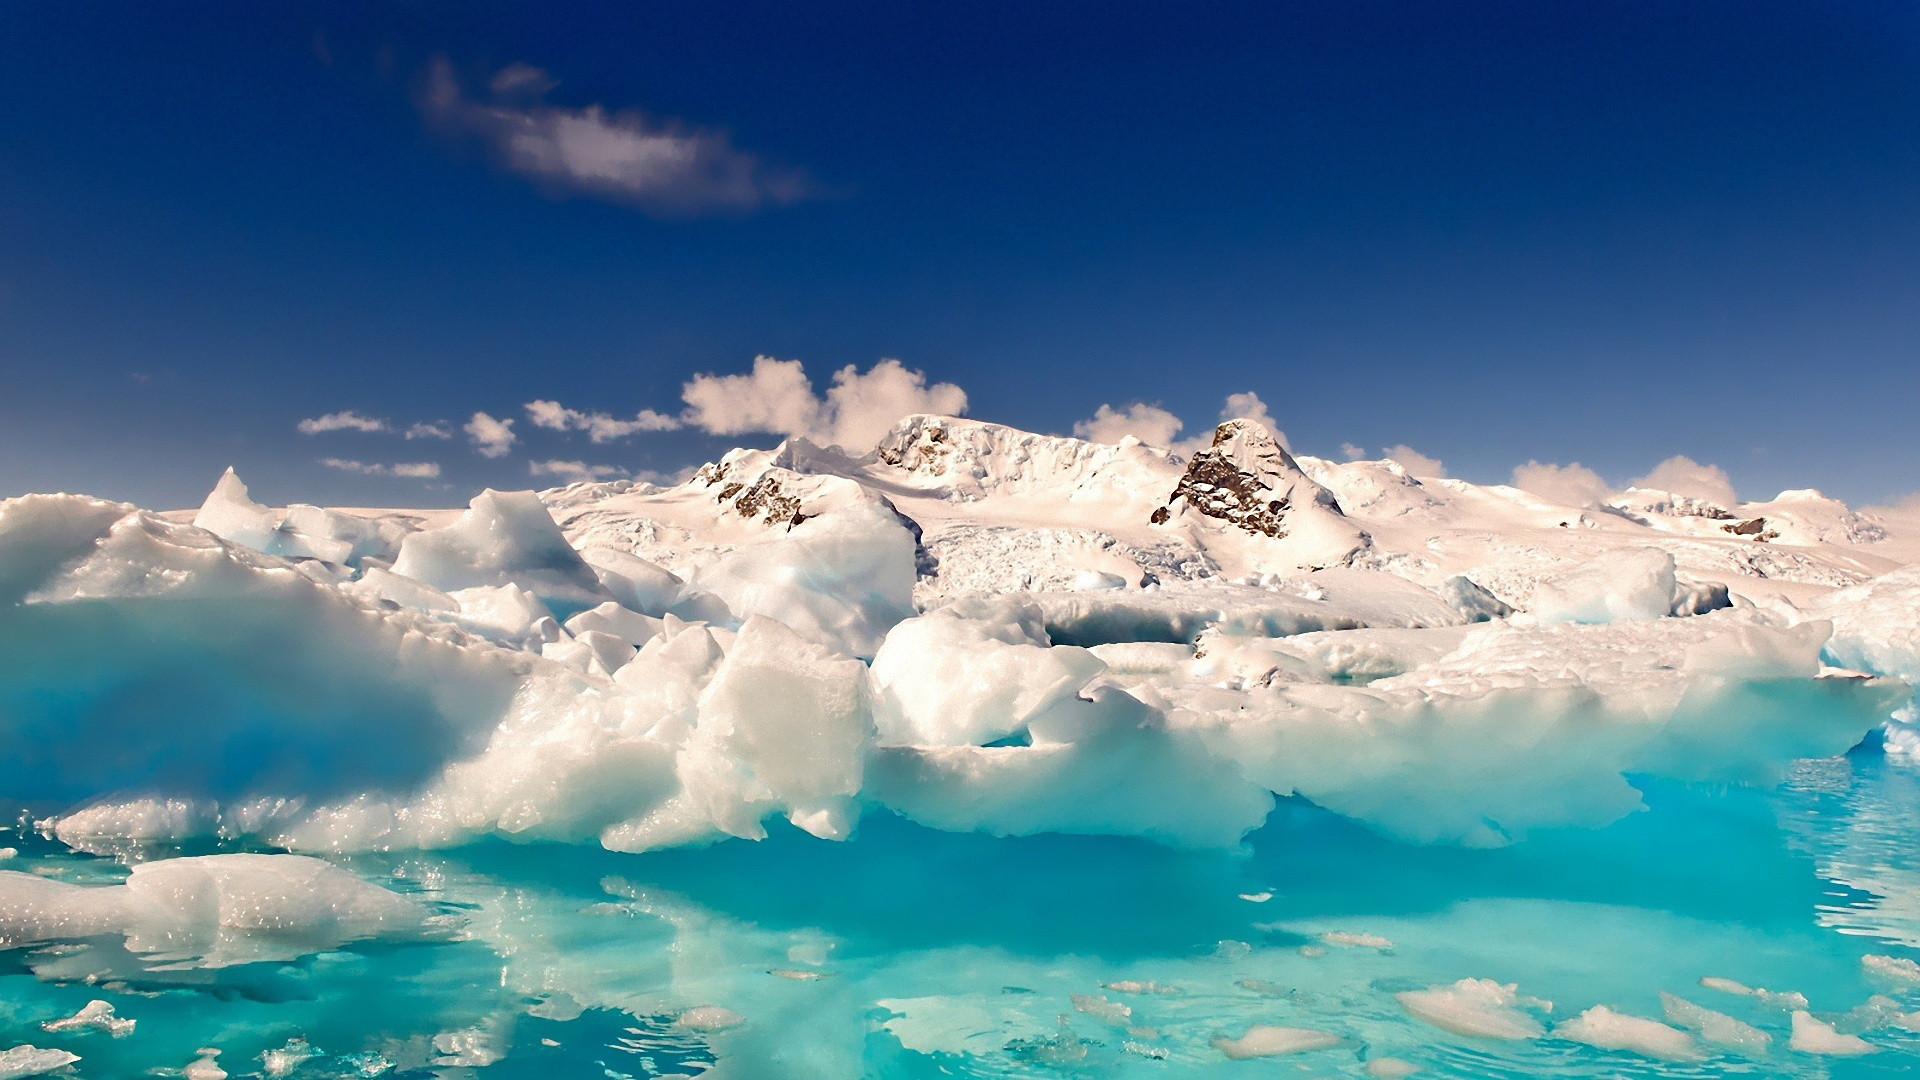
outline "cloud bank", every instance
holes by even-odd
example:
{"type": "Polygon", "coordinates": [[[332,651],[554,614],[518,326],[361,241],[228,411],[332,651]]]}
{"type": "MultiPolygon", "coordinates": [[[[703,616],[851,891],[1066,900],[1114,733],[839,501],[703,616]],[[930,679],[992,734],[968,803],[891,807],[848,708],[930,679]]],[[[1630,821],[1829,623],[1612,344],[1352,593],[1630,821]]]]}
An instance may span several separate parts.
{"type": "Polygon", "coordinates": [[[813,195],[815,186],[803,172],[771,165],[733,145],[727,133],[632,109],[610,111],[597,103],[574,109],[545,103],[545,95],[557,84],[545,71],[525,64],[511,64],[493,75],[484,97],[469,96],[447,59],[441,56],[429,67],[418,103],[426,118],[444,130],[480,140],[506,169],[533,180],[554,194],[586,196],[630,206],[653,215],[682,217],[718,213],[743,213],[765,206],[791,204],[813,195]]]}
{"type": "Polygon", "coordinates": [[[523,406],[531,423],[540,428],[561,432],[585,431],[593,443],[599,444],[645,432],[668,431],[682,426],[676,418],[644,408],[633,419],[620,419],[603,412],[585,412],[565,407],[556,401],[536,400],[523,406]]]}
{"type": "Polygon", "coordinates": [[[343,410],[314,418],[300,420],[296,426],[300,433],[310,435],[350,430],[361,432],[383,432],[392,430],[387,420],[364,416],[351,410],[343,410]]]}

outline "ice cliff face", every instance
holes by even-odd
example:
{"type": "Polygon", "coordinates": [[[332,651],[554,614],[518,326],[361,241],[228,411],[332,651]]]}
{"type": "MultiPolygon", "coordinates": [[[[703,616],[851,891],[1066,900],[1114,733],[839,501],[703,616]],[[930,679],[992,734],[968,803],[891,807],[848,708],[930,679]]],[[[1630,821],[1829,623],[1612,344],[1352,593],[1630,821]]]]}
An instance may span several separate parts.
{"type": "Polygon", "coordinates": [[[1712,514],[1652,497],[1613,510],[1553,504],[1511,489],[1414,478],[1390,463],[1296,460],[1259,424],[1230,421],[1185,465],[1137,442],[1102,445],[961,419],[912,416],[861,459],[801,442],[730,453],[681,485],[593,484],[536,493],[482,492],[464,512],[370,514],[262,505],[229,473],[188,526],[129,506],[63,495],[0,502],[0,797],[22,802],[72,844],[98,845],[224,835],[300,850],[431,847],[495,836],[641,850],[763,834],[771,818],[837,840],[874,807],[946,830],[1136,834],[1177,845],[1232,845],[1284,795],[1300,795],[1380,831],[1419,842],[1501,844],[1541,827],[1605,824],[1639,804],[1632,776],[1766,784],[1793,758],[1841,752],[1890,719],[1902,748],[1914,674],[1912,544],[1901,526],[1801,492],[1712,514]],[[1722,526],[1760,516],[1792,525],[1762,543],[1722,526]]]}

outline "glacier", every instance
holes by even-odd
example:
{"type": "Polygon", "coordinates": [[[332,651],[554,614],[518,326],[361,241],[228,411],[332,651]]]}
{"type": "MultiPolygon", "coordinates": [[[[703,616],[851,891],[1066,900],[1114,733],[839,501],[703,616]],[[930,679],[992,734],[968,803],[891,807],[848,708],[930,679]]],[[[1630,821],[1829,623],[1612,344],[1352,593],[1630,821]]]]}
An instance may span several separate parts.
{"type": "MultiPolygon", "coordinates": [[[[196,512],[162,512],[71,494],[0,501],[0,798],[13,816],[0,866],[0,943],[34,1000],[72,984],[271,1001],[288,980],[351,980],[326,965],[429,964],[440,1001],[401,1044],[347,1034],[348,1019],[248,1029],[246,1060],[145,1023],[105,1050],[81,1027],[41,1028],[92,1004],[54,993],[10,1054],[54,1068],[154,1067],[331,1076],[366,1068],[486,1071],[541,1057],[528,1031],[627,1024],[653,1070],[751,1076],[1114,1073],[1273,1057],[1371,1076],[1417,1066],[1527,1076],[1541,1052],[1672,1067],[1769,1043],[1910,1050],[1911,986],[1863,1014],[1733,1015],[1682,997],[1727,974],[1688,948],[1586,990],[1552,989],[1555,969],[1448,971],[1444,935],[1487,938],[1504,902],[1551,907],[1513,918],[1570,919],[1568,889],[1461,898],[1459,909],[1299,904],[1336,870],[1376,891],[1399,888],[1386,874],[1533,874],[1582,856],[1647,872],[1648,855],[1619,849],[1665,831],[1703,839],[1701,873],[1791,875],[1814,850],[1883,920],[1862,928],[1831,905],[1817,920],[1822,956],[1863,937],[1920,949],[1920,870],[1849,857],[1875,806],[1848,806],[1830,835],[1782,818],[1778,853],[1750,833],[1777,808],[1836,798],[1816,778],[1846,771],[1845,790],[1904,791],[1920,680],[1920,527],[1800,491],[1736,507],[1635,489],[1602,504],[1562,505],[1516,489],[1411,477],[1396,463],[1298,457],[1258,422],[1228,421],[1190,458],[946,417],[905,419],[861,457],[794,439],[772,450],[735,450],[673,487],[626,480],[476,495],[464,511],[264,506],[230,469],[196,512]],[[882,920],[901,940],[857,946],[819,928],[854,911],[882,920]],[[1035,914],[1060,934],[1058,910],[1093,920],[1047,948],[1003,923],[1035,914]],[[478,1011],[455,988],[477,963],[507,997],[478,1011]],[[1516,1044],[1435,1065],[1434,1038],[1516,1044]],[[1060,989],[1056,1013],[1003,990],[1028,981],[1060,989]],[[793,1027],[813,1009],[841,1018],[814,1036],[793,1027]]],[[[1685,933],[1582,871],[1622,941],[1685,933]]],[[[1792,965],[1755,964],[1745,979],[1797,979],[1792,965]]]]}

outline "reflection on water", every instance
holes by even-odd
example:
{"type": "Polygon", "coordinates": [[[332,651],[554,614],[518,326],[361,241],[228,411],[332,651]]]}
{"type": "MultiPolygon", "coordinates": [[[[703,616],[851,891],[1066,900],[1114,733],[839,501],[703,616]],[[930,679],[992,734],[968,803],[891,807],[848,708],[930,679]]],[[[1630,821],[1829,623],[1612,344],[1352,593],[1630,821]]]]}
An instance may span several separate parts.
{"type": "MultiPolygon", "coordinates": [[[[355,858],[341,863],[365,878],[428,901],[455,929],[422,940],[370,939],[297,956],[213,969],[137,956],[114,938],[59,942],[0,952],[0,1050],[23,1043],[76,1052],[81,1076],[131,1076],[188,1066],[209,1046],[230,1076],[741,1077],[1388,1076],[1403,1062],[1434,1076],[1904,1076],[1920,1054],[1920,991],[1898,961],[1920,959],[1920,773],[1868,754],[1801,764],[1780,792],[1652,787],[1647,811],[1604,831],[1551,833],[1497,852],[1403,847],[1301,803],[1284,804],[1241,854],[1178,852],[1118,838],[999,838],[942,834],[876,816],[846,845],[784,831],[764,842],[634,856],[580,848],[491,845],[452,853],[355,858]],[[1773,1043],[1758,1056],[1692,1042],[1699,1060],[1665,1061],[1554,1036],[1552,1029],[1595,1005],[1658,1020],[1662,989],[1762,1029],[1773,1043]],[[1394,994],[1486,978],[1553,1005],[1531,1013],[1548,1035],[1514,1042],[1453,1034],[1410,1017],[1394,994]],[[1816,1056],[1789,1047],[1790,1011],[1768,1000],[1700,985],[1704,976],[1806,997],[1812,1016],[1878,1051],[1856,1059],[1816,1056]],[[1261,1061],[1231,1061],[1217,1044],[1260,1025],[1326,1033],[1334,1045],[1261,1061]],[[138,1024],[130,1035],[42,1029],[98,998],[138,1024]]],[[[21,851],[4,868],[95,884],[125,875],[114,860],[75,855],[18,829],[0,839],[21,851]]]]}

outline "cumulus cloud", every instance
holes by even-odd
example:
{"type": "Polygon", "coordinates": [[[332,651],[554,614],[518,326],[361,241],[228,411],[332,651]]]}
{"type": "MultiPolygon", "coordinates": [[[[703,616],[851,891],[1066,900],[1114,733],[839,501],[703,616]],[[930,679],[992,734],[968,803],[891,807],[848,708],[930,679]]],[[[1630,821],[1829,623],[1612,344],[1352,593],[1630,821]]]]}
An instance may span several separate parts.
{"type": "Polygon", "coordinates": [[[537,427],[557,431],[585,431],[593,443],[599,444],[631,436],[638,433],[674,430],[681,426],[677,418],[648,409],[643,409],[631,419],[617,418],[603,412],[585,412],[563,406],[556,401],[536,400],[523,406],[531,422],[537,427]]]}
{"type": "Polygon", "coordinates": [[[349,459],[327,458],[320,461],[323,465],[333,469],[365,475],[421,479],[432,479],[440,476],[441,468],[437,463],[428,462],[406,463],[366,463],[349,459]]]}
{"type": "Polygon", "coordinates": [[[568,482],[602,480],[627,477],[627,471],[616,466],[591,464],[576,460],[553,460],[529,462],[529,474],[536,477],[558,477],[568,482]]]}
{"type": "Polygon", "coordinates": [[[1156,447],[1171,448],[1184,424],[1177,416],[1160,406],[1136,402],[1120,410],[1108,404],[1101,404],[1093,417],[1076,423],[1073,429],[1074,435],[1093,442],[1116,444],[1129,436],[1156,447]]]}
{"type": "Polygon", "coordinates": [[[450,425],[443,421],[414,423],[404,431],[404,438],[411,440],[425,438],[431,438],[445,440],[451,438],[453,433],[450,425]]]}
{"type": "Polygon", "coordinates": [[[898,420],[917,413],[964,414],[968,400],[962,388],[950,383],[927,384],[925,374],[885,358],[863,374],[852,364],[835,372],[825,398],[818,396],[800,361],[758,356],[749,372],[729,375],[701,374],[684,385],[682,397],[687,407],[680,420],[685,424],[715,435],[761,433],[804,437],[856,452],[866,452],[898,420]]]}
{"type": "Polygon", "coordinates": [[[1593,470],[1577,463],[1565,465],[1546,464],[1531,460],[1513,470],[1512,486],[1546,499],[1575,506],[1585,506],[1605,500],[1611,492],[1610,486],[1593,470]]]}
{"type": "Polygon", "coordinates": [[[1340,448],[1342,455],[1351,462],[1366,458],[1366,451],[1364,447],[1350,442],[1343,442],[1340,448]]]}
{"type": "Polygon", "coordinates": [[[300,420],[296,426],[300,433],[310,435],[350,430],[361,432],[382,432],[390,430],[389,422],[383,419],[368,417],[349,410],[343,410],[314,418],[300,420]]]}
{"type": "Polygon", "coordinates": [[[427,72],[419,102],[426,117],[444,130],[480,139],[507,169],[536,181],[554,193],[583,195],[630,206],[654,215],[687,216],[711,213],[741,213],[764,206],[792,204],[815,193],[815,184],[802,172],[770,165],[754,154],[735,147],[726,133],[631,109],[611,111],[598,104],[573,109],[546,103],[544,97],[557,83],[543,70],[517,62],[494,74],[484,95],[470,97],[445,57],[436,59],[427,72]]]}
{"type": "Polygon", "coordinates": [[[1668,492],[1702,499],[1724,506],[1738,505],[1738,497],[1725,470],[1716,465],[1704,465],[1684,455],[1676,455],[1661,462],[1649,473],[1632,481],[1631,486],[1668,492]]]}
{"type": "Polygon", "coordinates": [[[1386,448],[1383,452],[1384,457],[1401,465],[1408,474],[1416,478],[1443,478],[1447,476],[1444,465],[1440,460],[1421,453],[1406,445],[1402,444],[1386,448]]]}
{"type": "Polygon", "coordinates": [[[511,429],[514,422],[510,419],[498,419],[484,412],[475,412],[463,428],[478,453],[489,458],[498,458],[509,452],[518,438],[511,429]]]}

